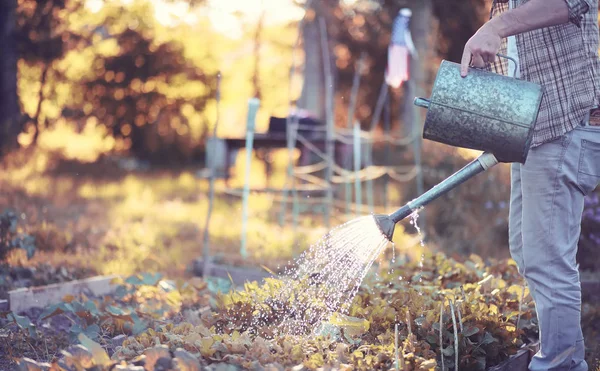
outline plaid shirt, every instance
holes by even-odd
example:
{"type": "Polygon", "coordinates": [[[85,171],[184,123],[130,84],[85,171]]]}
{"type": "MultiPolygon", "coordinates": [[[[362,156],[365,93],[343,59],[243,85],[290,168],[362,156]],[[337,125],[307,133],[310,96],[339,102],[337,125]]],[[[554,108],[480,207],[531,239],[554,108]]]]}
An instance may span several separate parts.
{"type": "MultiPolygon", "coordinates": [[[[545,90],[534,131],[532,147],[554,140],[579,125],[591,108],[597,105],[600,91],[600,61],[598,57],[599,38],[598,23],[598,0],[564,0],[568,3],[570,23],[539,29],[516,35],[521,79],[537,83],[543,86],[545,90]]],[[[494,0],[490,16],[493,17],[509,9],[508,1],[512,1],[513,9],[529,0],[494,0]]],[[[498,58],[490,67],[491,71],[512,77],[513,67],[508,71],[508,61],[504,58],[498,58]]],[[[507,40],[503,38],[500,53],[506,55],[507,40]]]]}

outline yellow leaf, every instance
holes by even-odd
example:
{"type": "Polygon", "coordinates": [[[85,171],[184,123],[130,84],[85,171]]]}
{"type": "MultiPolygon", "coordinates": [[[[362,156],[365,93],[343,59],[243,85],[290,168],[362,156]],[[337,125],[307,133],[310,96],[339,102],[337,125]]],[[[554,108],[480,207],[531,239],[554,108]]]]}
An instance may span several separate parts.
{"type": "Polygon", "coordinates": [[[71,303],[74,299],[75,301],[75,297],[72,295],[66,295],[63,297],[63,301],[66,303],[71,303]]]}
{"type": "Polygon", "coordinates": [[[523,295],[523,286],[519,285],[511,285],[507,290],[507,292],[511,293],[515,295],[516,295],[517,299],[520,300],[521,296],[526,297],[529,293],[529,289],[526,287],[523,295]]]}
{"type": "Polygon", "coordinates": [[[312,354],[309,358],[304,364],[308,367],[313,369],[318,368],[323,366],[324,362],[323,355],[320,353],[314,353],[316,354],[312,354]]]}
{"type": "Polygon", "coordinates": [[[92,357],[95,364],[101,366],[110,363],[110,358],[104,349],[100,345],[89,338],[83,333],[78,334],[78,339],[84,347],[85,347],[92,353],[92,357]]]}
{"type": "Polygon", "coordinates": [[[359,318],[346,316],[338,313],[334,313],[329,319],[329,323],[335,326],[338,326],[344,329],[345,333],[352,336],[358,336],[368,331],[370,327],[370,323],[368,320],[359,318]]]}
{"type": "Polygon", "coordinates": [[[200,342],[200,353],[205,357],[210,357],[217,351],[211,348],[214,343],[213,339],[209,337],[205,338],[202,338],[200,342]]]}
{"type": "Polygon", "coordinates": [[[423,362],[422,362],[419,367],[419,370],[422,371],[433,371],[435,370],[437,365],[435,360],[428,360],[423,362]]]}
{"type": "Polygon", "coordinates": [[[304,360],[304,353],[301,346],[299,345],[294,345],[291,351],[291,357],[292,361],[296,362],[300,362],[303,358],[304,360]]]}

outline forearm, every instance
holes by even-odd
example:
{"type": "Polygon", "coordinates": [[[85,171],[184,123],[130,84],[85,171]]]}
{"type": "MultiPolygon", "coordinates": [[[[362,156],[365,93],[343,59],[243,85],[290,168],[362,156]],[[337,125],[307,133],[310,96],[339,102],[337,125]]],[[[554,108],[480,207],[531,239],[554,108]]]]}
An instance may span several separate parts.
{"type": "Polygon", "coordinates": [[[487,24],[488,27],[493,27],[499,36],[503,38],[537,29],[563,24],[569,22],[569,7],[565,0],[531,0],[520,6],[505,12],[498,16],[491,19],[487,24]]]}

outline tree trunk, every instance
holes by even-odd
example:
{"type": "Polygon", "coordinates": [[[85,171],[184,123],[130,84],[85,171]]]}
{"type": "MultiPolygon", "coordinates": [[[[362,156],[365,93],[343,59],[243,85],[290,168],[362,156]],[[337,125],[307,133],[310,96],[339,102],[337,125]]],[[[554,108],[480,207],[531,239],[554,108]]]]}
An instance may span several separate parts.
{"type": "MultiPolygon", "coordinates": [[[[302,37],[304,48],[305,59],[303,75],[303,85],[301,95],[297,103],[298,108],[303,109],[308,111],[325,124],[327,117],[326,111],[327,107],[326,102],[326,87],[325,62],[323,59],[323,50],[321,40],[321,33],[319,21],[320,16],[329,19],[328,13],[330,6],[321,1],[313,1],[306,17],[305,23],[302,30],[302,37]]],[[[328,62],[331,66],[332,75],[335,75],[335,65],[333,53],[332,43],[328,36],[329,53],[331,58],[328,62]]],[[[335,92],[335,86],[331,86],[332,91],[335,92]]],[[[336,76],[331,76],[334,80],[336,76]]]]}
{"type": "Polygon", "coordinates": [[[252,83],[254,90],[254,97],[258,98],[259,100],[262,99],[262,93],[260,85],[260,64],[261,60],[260,57],[262,42],[262,34],[264,26],[265,13],[264,8],[259,17],[256,28],[254,38],[254,69],[252,79],[252,83]]]}
{"type": "Polygon", "coordinates": [[[0,3],[0,109],[0,156],[10,150],[16,148],[17,144],[17,137],[20,131],[20,127],[19,120],[20,114],[17,91],[17,54],[15,36],[16,0],[2,0],[0,3]]]}
{"type": "MultiPolygon", "coordinates": [[[[414,105],[414,98],[418,96],[424,96],[425,88],[425,69],[426,61],[430,60],[430,52],[431,48],[428,44],[429,34],[431,27],[431,21],[432,5],[431,0],[422,0],[417,2],[412,10],[413,14],[410,24],[411,34],[418,56],[411,58],[410,65],[410,81],[405,85],[404,98],[404,125],[408,134],[415,135],[413,146],[415,165],[417,169],[416,184],[416,198],[424,193],[425,189],[422,168],[422,142],[421,138],[423,127],[423,122],[420,109],[414,105]]],[[[424,239],[426,235],[426,224],[425,211],[420,211],[420,227],[423,231],[424,239]]]]}

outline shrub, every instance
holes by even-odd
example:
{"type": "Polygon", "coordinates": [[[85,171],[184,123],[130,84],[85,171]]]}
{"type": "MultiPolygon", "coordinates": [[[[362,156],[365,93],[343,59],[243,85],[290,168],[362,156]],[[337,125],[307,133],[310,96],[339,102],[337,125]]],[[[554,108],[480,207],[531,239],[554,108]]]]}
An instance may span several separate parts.
{"type": "Polygon", "coordinates": [[[18,233],[17,225],[18,223],[18,216],[16,212],[12,210],[5,210],[0,216],[0,262],[6,259],[10,251],[20,248],[25,250],[29,259],[34,255],[35,249],[35,238],[30,235],[23,233],[18,233]]]}

